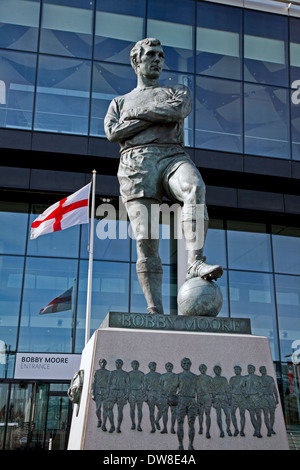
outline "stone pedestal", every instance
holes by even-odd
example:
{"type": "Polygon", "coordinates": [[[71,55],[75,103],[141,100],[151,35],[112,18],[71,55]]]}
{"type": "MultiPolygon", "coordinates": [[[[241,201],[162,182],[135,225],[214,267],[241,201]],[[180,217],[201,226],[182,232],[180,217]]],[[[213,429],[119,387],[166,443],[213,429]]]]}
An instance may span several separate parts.
{"type": "MultiPolygon", "coordinates": [[[[111,424],[107,418],[105,432],[100,425],[96,412],[96,402],[92,398],[92,387],[95,373],[99,367],[99,360],[104,357],[107,362],[106,369],[112,371],[109,377],[115,376],[116,362],[120,358],[123,362],[122,371],[132,372],[132,361],[137,360],[139,364],[139,370],[146,375],[150,372],[149,362],[156,362],[156,373],[166,374],[165,364],[169,362],[173,363],[173,373],[179,374],[183,372],[181,364],[183,358],[189,358],[192,364],[189,372],[192,384],[200,374],[199,365],[204,363],[207,367],[207,374],[213,378],[215,397],[213,406],[206,405],[211,418],[210,438],[206,438],[206,418],[204,413],[203,424],[203,433],[199,435],[199,415],[196,408],[191,405],[193,398],[180,397],[178,405],[173,408],[184,416],[184,400],[194,418],[195,435],[193,443],[194,450],[288,450],[288,443],[280,400],[275,409],[274,434],[268,435],[264,414],[269,418],[272,401],[267,393],[274,385],[278,394],[276,378],[268,338],[233,331],[220,333],[197,331],[197,323],[188,323],[189,330],[182,328],[177,331],[173,320],[173,329],[167,329],[169,318],[160,319],[163,329],[154,329],[152,319],[149,326],[140,327],[136,325],[130,326],[129,316],[125,317],[125,324],[120,328],[109,324],[121,324],[124,319],[117,322],[108,316],[105,322],[94,334],[83,351],[80,369],[84,370],[84,379],[80,405],[75,404],[68,446],[69,450],[134,450],[177,451],[179,446],[178,435],[171,432],[171,408],[168,409],[167,433],[161,433],[163,426],[163,417],[159,421],[160,430],[156,425],[154,433],[150,422],[149,403],[155,402],[155,392],[149,394],[149,402],[142,402],[142,415],[141,430],[137,431],[137,409],[135,408],[136,429],[132,429],[132,423],[129,402],[139,401],[139,392],[135,390],[125,392],[121,389],[130,376],[123,374],[122,380],[109,391],[106,406],[113,413],[115,430],[111,429],[111,424]],[[234,415],[222,388],[232,377],[236,377],[234,369],[236,365],[242,367],[243,389],[253,394],[242,401],[236,394],[230,398],[237,406],[235,414],[239,430],[241,430],[239,405],[247,407],[261,416],[261,437],[253,436],[254,432],[249,410],[245,409],[245,436],[234,436],[234,415]],[[124,416],[119,431],[117,431],[118,405],[124,416]],[[220,366],[222,379],[214,380],[215,374],[214,369],[216,365],[220,366]],[[230,428],[232,436],[227,433],[226,413],[231,412],[230,428]],[[221,419],[225,437],[220,437],[221,433],[217,421],[217,412],[221,419]],[[248,365],[255,365],[255,376],[249,378],[248,365]],[[266,374],[263,380],[259,369],[262,365],[266,367],[266,374]],[[255,388],[260,382],[265,385],[259,389],[260,395],[255,393],[255,388]]],[[[184,420],[184,449],[189,450],[189,426],[187,415],[184,420]]],[[[155,419],[159,410],[155,405],[155,419]]],[[[146,319],[140,317],[140,325],[146,319]]],[[[177,422],[174,429],[177,433],[177,422]]],[[[224,328],[231,328],[229,324],[224,328]]],[[[182,390],[181,394],[188,393],[182,390]]],[[[236,322],[235,328],[239,329],[236,322]]],[[[218,319],[221,326],[222,321],[218,319]]]]}

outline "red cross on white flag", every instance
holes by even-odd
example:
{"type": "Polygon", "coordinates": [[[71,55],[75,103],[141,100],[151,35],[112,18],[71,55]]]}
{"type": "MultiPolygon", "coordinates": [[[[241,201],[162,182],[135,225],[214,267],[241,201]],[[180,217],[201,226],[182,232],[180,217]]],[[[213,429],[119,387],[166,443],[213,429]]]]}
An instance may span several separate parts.
{"type": "Polygon", "coordinates": [[[55,313],[63,311],[72,310],[72,300],[73,286],[67,290],[51,301],[46,307],[41,309],[39,313],[40,313],[40,315],[46,314],[55,313]]]}
{"type": "Polygon", "coordinates": [[[51,206],[34,220],[31,226],[31,232],[30,239],[35,239],[39,236],[45,234],[66,229],[74,225],[88,223],[89,221],[89,199],[91,183],[90,183],[79,190],[78,191],[56,203],[51,206]]]}

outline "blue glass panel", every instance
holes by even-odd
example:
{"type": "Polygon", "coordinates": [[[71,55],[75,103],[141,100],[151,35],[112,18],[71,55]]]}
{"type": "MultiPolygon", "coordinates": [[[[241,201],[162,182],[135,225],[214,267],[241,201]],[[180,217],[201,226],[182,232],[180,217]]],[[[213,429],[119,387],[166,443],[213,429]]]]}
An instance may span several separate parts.
{"type": "Polygon", "coordinates": [[[1,345],[5,348],[5,353],[14,352],[16,347],[17,334],[20,304],[23,273],[24,258],[19,256],[0,256],[0,317],[1,321],[0,336],[1,345]]]}
{"type": "Polygon", "coordinates": [[[295,85],[297,85],[297,88],[291,90],[291,121],[292,143],[292,158],[296,160],[300,160],[300,66],[299,69],[299,80],[295,81],[295,85]]]}
{"type": "Polygon", "coordinates": [[[238,152],[242,152],[242,125],[241,84],[237,82],[205,77],[196,77],[196,113],[195,136],[195,146],[201,148],[238,152]]]}
{"type": "Polygon", "coordinates": [[[293,351],[292,345],[294,341],[300,339],[300,318],[299,314],[300,306],[300,276],[275,275],[276,291],[276,296],[278,316],[279,326],[279,334],[281,350],[281,360],[291,362],[291,355],[293,351]]]}
{"type": "Polygon", "coordinates": [[[43,0],[42,23],[40,39],[40,51],[53,54],[86,58],[91,58],[92,54],[93,13],[94,9],[94,2],[82,0],[74,2],[73,0],[62,0],[59,2],[51,0],[43,0]]]}
{"type": "Polygon", "coordinates": [[[197,22],[196,55],[196,73],[226,78],[241,79],[241,42],[242,20],[242,9],[225,6],[218,4],[211,4],[204,2],[197,2],[197,22]]]}
{"type": "Polygon", "coordinates": [[[0,446],[1,450],[4,449],[5,428],[5,418],[3,418],[7,416],[7,411],[9,396],[9,392],[10,384],[8,383],[1,383],[0,386],[0,408],[2,411],[2,415],[3,415],[2,419],[2,423],[0,433],[0,446]]]}
{"type": "Polygon", "coordinates": [[[144,20],[146,4],[145,0],[111,0],[108,2],[105,0],[97,0],[97,6],[95,32],[94,57],[95,59],[115,62],[119,63],[130,64],[130,50],[136,42],[144,37],[144,20]]]}
{"type": "Polygon", "coordinates": [[[226,251],[226,244],[225,231],[222,225],[222,221],[210,220],[204,248],[205,255],[209,264],[219,264],[223,267],[227,268],[226,251]]]}
{"type": "Polygon", "coordinates": [[[26,1],[22,0],[1,0],[0,5],[0,48],[7,48],[18,49],[26,51],[37,51],[38,34],[40,7],[40,0],[30,0],[26,1]]]}
{"type": "Polygon", "coordinates": [[[289,106],[290,100],[289,91],[285,89],[251,84],[245,84],[244,108],[245,116],[244,120],[245,128],[245,153],[273,157],[286,158],[290,158],[289,106]]]}
{"type": "Polygon", "coordinates": [[[194,0],[186,0],[183,2],[180,0],[166,0],[162,2],[159,0],[148,0],[147,36],[158,38],[162,43],[165,54],[165,69],[176,70],[187,72],[194,72],[194,57],[193,53],[194,47],[194,23],[195,5],[194,0]]]}
{"type": "MultiPolygon", "coordinates": [[[[127,221],[127,217],[122,217],[122,220],[118,220],[118,214],[116,209],[110,204],[104,203],[97,206],[94,233],[94,259],[103,260],[107,260],[130,261],[130,238],[128,228],[129,224],[127,221]]],[[[90,227],[82,227],[80,258],[88,258],[88,251],[87,249],[89,242],[90,227]]],[[[124,212],[124,216],[126,216],[126,212],[124,212]]]]}
{"type": "Polygon", "coordinates": [[[266,228],[265,224],[258,224],[242,222],[234,222],[228,221],[227,225],[228,229],[227,233],[228,251],[228,263],[230,268],[235,269],[241,269],[263,271],[272,271],[272,261],[271,252],[270,235],[266,233],[266,228]]]}
{"type": "Polygon", "coordinates": [[[19,346],[19,351],[36,352],[57,352],[68,353],[72,352],[72,327],[74,320],[74,306],[76,295],[77,261],[68,259],[43,258],[27,257],[26,264],[22,306],[19,346]],[[70,303],[58,303],[56,312],[44,314],[40,314],[41,309],[44,309],[48,304],[72,287],[71,300],[72,308],[70,308],[70,303]],[[66,311],[61,309],[66,307],[66,311]]]}
{"type": "MultiPolygon", "coordinates": [[[[114,262],[94,261],[93,266],[92,301],[91,316],[91,329],[90,334],[92,335],[95,330],[99,328],[106,315],[111,311],[128,312],[129,300],[129,284],[130,280],[129,269],[129,263],[114,262]]],[[[76,341],[76,352],[81,352],[84,346],[86,313],[87,288],[88,266],[88,262],[84,260],[80,262],[80,266],[77,316],[76,341]]]]}
{"type": "Polygon", "coordinates": [[[0,253],[7,254],[25,254],[26,237],[28,218],[28,212],[29,208],[28,204],[22,203],[12,203],[0,202],[0,225],[3,229],[0,233],[0,253]]]}
{"type": "Polygon", "coordinates": [[[288,55],[287,51],[288,43],[288,18],[282,15],[276,15],[248,10],[244,10],[244,57],[245,63],[244,72],[246,81],[249,81],[274,85],[279,85],[288,86],[288,74],[287,59],[288,55]]]}
{"type": "Polygon", "coordinates": [[[290,18],[290,64],[291,84],[296,80],[300,80],[300,19],[296,18],[290,18]]]}
{"type": "Polygon", "coordinates": [[[293,274],[300,275],[300,229],[298,228],[287,227],[277,226],[273,226],[272,229],[273,234],[272,237],[273,250],[274,262],[274,271],[278,273],[293,274]]]}
{"type": "Polygon", "coordinates": [[[88,122],[90,83],[91,63],[88,61],[73,59],[47,56],[40,56],[39,61],[36,103],[34,129],[52,132],[68,133],[73,134],[87,134],[88,130],[88,122]]]}
{"type": "Polygon", "coordinates": [[[34,88],[36,69],[36,56],[33,54],[9,51],[0,51],[0,68],[1,72],[0,89],[0,127],[4,127],[22,129],[32,129],[32,117],[34,93],[34,88]]]}
{"type": "Polygon", "coordinates": [[[272,274],[267,274],[251,272],[235,271],[229,271],[229,282],[230,304],[231,317],[248,318],[251,320],[251,326],[252,334],[260,336],[265,336],[269,338],[273,359],[278,360],[277,330],[275,316],[274,284],[272,274]]]}

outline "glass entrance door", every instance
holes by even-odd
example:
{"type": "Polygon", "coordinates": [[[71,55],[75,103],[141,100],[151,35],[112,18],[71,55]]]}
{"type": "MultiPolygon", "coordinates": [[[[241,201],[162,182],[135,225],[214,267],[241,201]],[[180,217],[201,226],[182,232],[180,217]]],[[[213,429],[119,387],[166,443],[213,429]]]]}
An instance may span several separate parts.
{"type": "Polygon", "coordinates": [[[33,384],[22,383],[15,383],[11,384],[10,394],[8,408],[6,418],[5,434],[4,435],[5,439],[4,448],[7,450],[20,450],[27,449],[31,440],[32,425],[33,425],[31,417],[32,413],[33,397],[33,384]]]}
{"type": "Polygon", "coordinates": [[[35,382],[31,383],[19,382],[21,383],[0,384],[0,449],[11,450],[65,450],[67,446],[70,425],[72,412],[72,405],[67,396],[67,391],[70,384],[46,383],[41,383],[35,382]]]}
{"type": "Polygon", "coordinates": [[[66,393],[69,385],[61,384],[50,384],[46,425],[46,442],[49,450],[65,450],[67,447],[70,423],[72,407],[66,393]]]}

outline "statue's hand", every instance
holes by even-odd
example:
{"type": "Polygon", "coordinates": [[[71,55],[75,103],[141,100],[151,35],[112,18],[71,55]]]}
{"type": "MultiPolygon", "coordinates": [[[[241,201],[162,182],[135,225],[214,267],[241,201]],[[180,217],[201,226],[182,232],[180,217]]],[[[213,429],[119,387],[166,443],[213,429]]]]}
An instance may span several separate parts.
{"type": "Polygon", "coordinates": [[[120,120],[124,122],[124,121],[135,120],[145,120],[147,113],[147,108],[143,108],[137,107],[138,108],[134,108],[128,109],[126,110],[121,113],[120,120]]]}
{"type": "Polygon", "coordinates": [[[136,109],[131,108],[131,109],[124,110],[121,114],[120,118],[122,122],[123,121],[127,121],[129,120],[136,119],[137,118],[137,114],[138,108],[136,109]]]}

